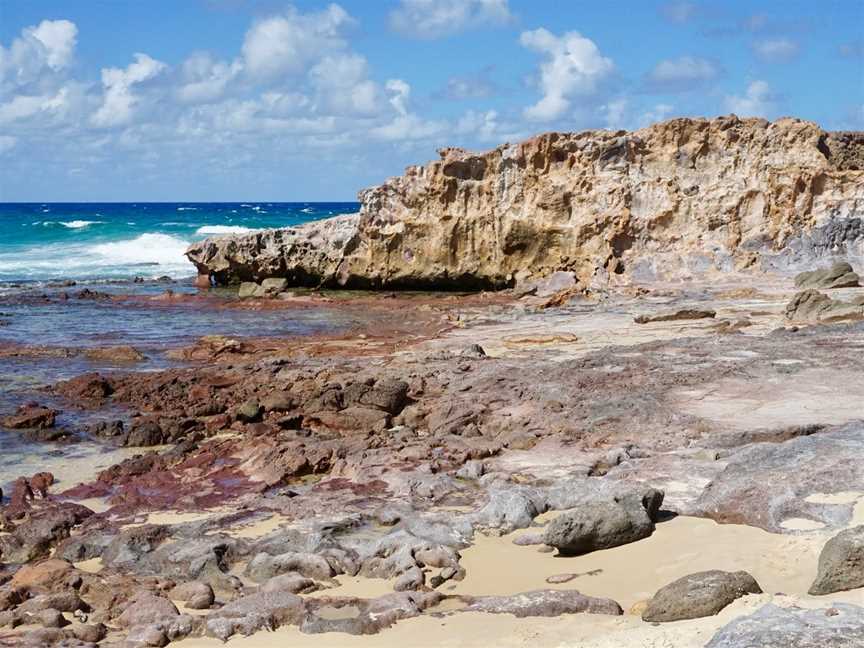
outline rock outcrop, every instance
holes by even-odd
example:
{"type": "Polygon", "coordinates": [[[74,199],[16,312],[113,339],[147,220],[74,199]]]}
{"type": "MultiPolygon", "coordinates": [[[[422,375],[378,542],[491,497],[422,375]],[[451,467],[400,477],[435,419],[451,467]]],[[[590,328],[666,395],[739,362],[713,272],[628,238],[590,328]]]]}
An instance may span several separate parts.
{"type": "Polygon", "coordinates": [[[437,288],[503,287],[562,271],[573,272],[582,285],[603,284],[620,276],[641,279],[685,277],[719,271],[759,269],[784,271],[804,270],[819,258],[861,258],[864,251],[864,172],[860,168],[864,140],[855,133],[826,133],[814,123],[788,118],[773,122],[732,116],[711,119],[675,119],[633,132],[600,130],[575,133],[548,133],[478,154],[451,148],[440,151],[441,159],[424,166],[409,167],[404,175],[360,192],[361,213],[291,228],[209,239],[191,246],[186,254],[202,274],[222,284],[284,277],[289,285],[324,285],[354,287],[437,288]]]}

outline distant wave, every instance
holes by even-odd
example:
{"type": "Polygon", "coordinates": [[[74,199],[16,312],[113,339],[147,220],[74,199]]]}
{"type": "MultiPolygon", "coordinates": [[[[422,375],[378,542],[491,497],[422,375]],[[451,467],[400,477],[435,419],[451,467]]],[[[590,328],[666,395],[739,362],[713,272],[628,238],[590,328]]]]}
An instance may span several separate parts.
{"type": "Polygon", "coordinates": [[[85,228],[91,225],[103,223],[105,221],[93,220],[72,220],[70,221],[46,221],[42,222],[43,226],[61,225],[62,226],[71,229],[78,229],[85,228]]]}
{"type": "Polygon", "coordinates": [[[177,206],[176,211],[190,211],[197,210],[200,208],[196,207],[178,207],[177,206]]]}
{"type": "Polygon", "coordinates": [[[219,234],[242,233],[257,231],[255,228],[250,228],[242,226],[216,225],[206,225],[198,228],[195,233],[199,235],[212,235],[219,234]]]}

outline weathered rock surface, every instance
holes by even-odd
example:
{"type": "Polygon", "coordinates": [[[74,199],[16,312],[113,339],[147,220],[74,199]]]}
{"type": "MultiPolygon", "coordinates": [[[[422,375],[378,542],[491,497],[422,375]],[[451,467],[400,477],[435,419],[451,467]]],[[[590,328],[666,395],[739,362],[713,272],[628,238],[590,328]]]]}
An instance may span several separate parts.
{"type": "Polygon", "coordinates": [[[701,309],[682,309],[682,310],[654,315],[641,315],[634,318],[635,322],[641,324],[656,322],[660,322],[714,318],[716,314],[715,310],[701,309]]]}
{"type": "Polygon", "coordinates": [[[490,596],[475,598],[465,610],[499,614],[511,614],[517,617],[551,617],[566,614],[584,613],[616,615],[622,615],[623,611],[619,604],[611,599],[586,596],[575,590],[538,590],[506,596],[490,596]]]}
{"type": "Polygon", "coordinates": [[[650,536],[654,530],[654,523],[663,495],[658,491],[658,496],[647,501],[635,495],[629,495],[587,502],[574,510],[565,512],[551,521],[546,528],[543,538],[545,544],[555,547],[562,555],[577,555],[622,545],[650,536]]]}
{"type": "Polygon", "coordinates": [[[651,622],[667,622],[711,616],[717,613],[735,600],[748,594],[757,594],[763,591],[752,576],[744,571],[730,572],[712,570],[687,575],[663,587],[654,594],[642,615],[643,620],[651,622]]]}
{"type": "Polygon", "coordinates": [[[801,273],[795,277],[795,286],[802,289],[829,289],[859,286],[860,277],[849,263],[839,262],[830,267],[801,273]]]}
{"type": "Polygon", "coordinates": [[[815,289],[808,289],[795,294],[785,308],[785,317],[792,322],[827,322],[854,321],[864,318],[864,306],[833,299],[815,289]]]}
{"type": "Polygon", "coordinates": [[[864,229],[860,216],[864,199],[864,174],[851,160],[860,159],[861,139],[824,132],[814,123],[788,118],[772,122],[731,116],[712,119],[675,119],[633,132],[589,131],[578,133],[549,133],[477,154],[458,149],[444,149],[438,162],[408,168],[405,174],[360,193],[361,213],[293,228],[209,239],[191,246],[187,253],[203,275],[211,275],[220,283],[286,278],[289,285],[321,284],[354,287],[502,287],[563,271],[573,272],[581,284],[604,283],[618,275],[646,279],[752,268],[803,269],[815,259],[843,254],[848,258],[861,258],[864,229]]]}
{"type": "Polygon", "coordinates": [[[857,588],[864,587],[864,524],[842,531],[827,542],[820,553],[817,576],[808,592],[813,595],[823,595],[857,588]]]}
{"type": "Polygon", "coordinates": [[[751,615],[735,619],[718,631],[705,648],[848,648],[864,645],[864,607],[839,603],[827,609],[784,608],[771,604],[766,605],[751,615]]]}

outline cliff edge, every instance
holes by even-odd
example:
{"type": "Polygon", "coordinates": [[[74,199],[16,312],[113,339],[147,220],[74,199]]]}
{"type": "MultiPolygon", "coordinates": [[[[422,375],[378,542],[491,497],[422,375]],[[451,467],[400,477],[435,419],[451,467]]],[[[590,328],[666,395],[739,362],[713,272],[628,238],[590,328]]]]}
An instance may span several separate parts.
{"type": "Polygon", "coordinates": [[[406,169],[405,174],[360,192],[360,214],[342,216],[297,227],[206,239],[189,247],[187,255],[202,275],[222,284],[284,276],[291,285],[342,286],[352,288],[500,288],[562,270],[573,272],[584,286],[631,280],[671,279],[722,272],[756,270],[785,272],[808,268],[819,258],[864,258],[864,132],[825,132],[815,123],[785,117],[775,122],[732,116],[709,119],[674,119],[633,132],[597,130],[574,133],[548,133],[478,154],[454,148],[440,150],[440,160],[406,169]]]}

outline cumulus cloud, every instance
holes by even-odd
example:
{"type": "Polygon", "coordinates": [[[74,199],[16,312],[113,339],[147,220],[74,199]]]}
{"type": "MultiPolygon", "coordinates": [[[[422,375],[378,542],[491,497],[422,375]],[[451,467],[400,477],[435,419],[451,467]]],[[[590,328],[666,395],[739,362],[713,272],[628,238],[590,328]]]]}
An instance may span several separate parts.
{"type": "Polygon", "coordinates": [[[785,37],[774,38],[758,41],[753,44],[753,49],[757,57],[763,61],[771,63],[784,63],[793,60],[798,54],[800,50],[800,46],[797,42],[785,37]]]}
{"type": "Polygon", "coordinates": [[[231,63],[214,60],[209,53],[201,52],[192,55],[182,63],[180,71],[180,83],[176,90],[176,96],[182,103],[202,103],[216,100],[223,96],[228,86],[242,71],[242,65],[238,59],[231,63]]]}
{"type": "Polygon", "coordinates": [[[135,53],[133,62],[124,69],[116,68],[103,68],[102,73],[102,83],[105,89],[102,104],[92,118],[93,124],[99,126],[117,126],[129,123],[133,114],[133,109],[139,98],[133,93],[133,86],[154,78],[167,68],[165,64],[142,53],[135,53]]]}
{"type": "Polygon", "coordinates": [[[0,44],[0,91],[11,92],[18,90],[31,90],[47,75],[52,76],[68,67],[73,60],[78,31],[75,24],[67,20],[43,20],[39,25],[26,27],[7,49],[0,44]]]}
{"type": "Polygon", "coordinates": [[[406,36],[424,39],[433,39],[451,35],[483,25],[504,25],[513,19],[507,0],[401,0],[400,5],[389,14],[389,22],[392,29],[406,36]]]}
{"type": "Polygon", "coordinates": [[[683,56],[678,58],[662,60],[649,72],[645,80],[647,89],[656,92],[682,92],[696,89],[716,79],[719,75],[719,67],[714,63],[705,59],[689,56],[683,56]]]}
{"type": "Polygon", "coordinates": [[[303,72],[311,61],[319,57],[321,53],[345,48],[347,43],[340,31],[353,22],[348,13],[340,5],[332,4],[320,12],[303,14],[292,8],[282,15],[273,16],[256,22],[246,34],[242,47],[243,62],[249,74],[259,77],[271,77],[279,75],[291,75],[303,72]]]}
{"type": "Polygon", "coordinates": [[[766,81],[762,80],[754,80],[748,85],[744,95],[729,95],[724,98],[726,109],[740,116],[771,117],[777,109],[778,98],[766,81]]]}
{"type": "Polygon", "coordinates": [[[524,110],[524,116],[531,121],[550,121],[564,115],[570,107],[572,96],[590,96],[597,93],[602,83],[612,75],[615,69],[613,61],[603,56],[595,43],[577,32],[568,32],[559,37],[545,29],[541,28],[536,30],[523,32],[520,37],[520,43],[525,47],[545,56],[546,60],[541,64],[539,85],[544,95],[538,102],[524,110]]]}

